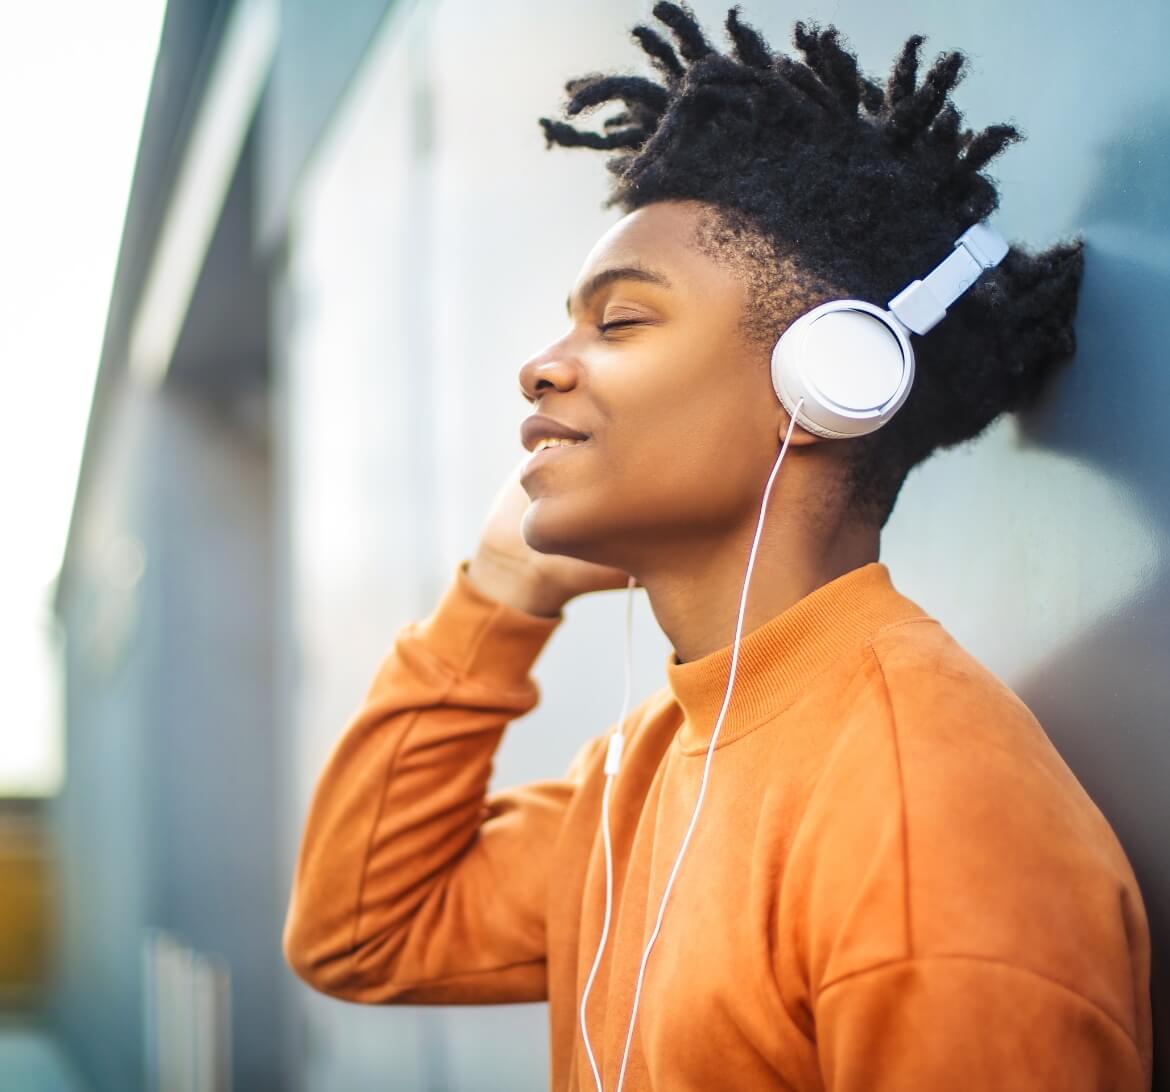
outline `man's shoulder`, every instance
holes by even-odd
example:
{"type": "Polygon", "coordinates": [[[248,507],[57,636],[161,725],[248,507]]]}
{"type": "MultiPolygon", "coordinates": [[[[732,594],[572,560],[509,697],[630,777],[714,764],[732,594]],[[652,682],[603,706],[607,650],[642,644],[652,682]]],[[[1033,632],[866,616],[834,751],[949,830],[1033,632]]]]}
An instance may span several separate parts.
{"type": "Polygon", "coordinates": [[[1109,824],[1058,751],[1048,734],[1021,696],[964,646],[937,620],[928,616],[888,626],[875,635],[869,646],[871,682],[881,696],[886,729],[881,735],[897,777],[900,805],[908,823],[922,834],[933,831],[938,837],[937,848],[946,853],[953,837],[999,843],[1005,851],[1044,832],[1045,841],[1067,839],[1070,844],[1093,844],[1096,852],[1117,858],[1120,850],[1109,824]]]}
{"type": "Polygon", "coordinates": [[[927,736],[939,743],[980,742],[996,736],[1002,745],[1012,738],[1020,745],[1051,747],[1051,743],[1030,708],[1004,680],[959,642],[941,622],[928,614],[889,625],[874,633],[867,647],[873,681],[883,692],[900,737],[927,736]]]}
{"type": "MultiPolygon", "coordinates": [[[[1112,844],[1113,832],[1030,708],[1012,688],[966,648],[937,620],[926,614],[887,625],[873,635],[865,649],[864,696],[838,741],[826,772],[830,784],[841,778],[884,783],[871,797],[874,809],[899,809],[919,827],[974,837],[973,820],[1006,810],[1030,817],[1051,832],[1043,816],[1061,815],[1060,826],[1069,838],[1082,838],[1091,830],[1093,839],[1112,844]]],[[[980,823],[980,838],[1016,837],[1015,823],[980,823]]]]}
{"type": "Polygon", "coordinates": [[[1130,960],[1129,941],[1144,929],[1140,895],[1127,860],[1110,827],[1023,700],[933,618],[897,622],[876,632],[867,649],[866,698],[836,747],[805,818],[803,869],[793,869],[816,895],[820,924],[837,946],[826,975],[853,973],[879,958],[963,956],[1024,969],[1062,983],[1111,1011],[1122,1012],[1124,998],[1100,983],[1100,967],[1130,960]],[[837,944],[863,906],[869,933],[846,951],[837,944]]]}

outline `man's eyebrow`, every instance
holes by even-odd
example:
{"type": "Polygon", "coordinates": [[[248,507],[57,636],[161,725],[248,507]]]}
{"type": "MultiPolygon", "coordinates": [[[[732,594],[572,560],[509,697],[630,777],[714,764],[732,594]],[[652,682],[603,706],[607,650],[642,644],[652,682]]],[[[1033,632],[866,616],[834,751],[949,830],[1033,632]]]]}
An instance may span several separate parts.
{"type": "MultiPolygon", "coordinates": [[[[621,280],[633,280],[657,285],[666,288],[673,287],[670,281],[663,273],[641,266],[624,266],[605,269],[592,276],[583,286],[580,293],[580,306],[583,307],[602,289],[613,282],[621,280]]],[[[566,310],[571,318],[573,311],[573,303],[571,294],[566,300],[566,310]]]]}

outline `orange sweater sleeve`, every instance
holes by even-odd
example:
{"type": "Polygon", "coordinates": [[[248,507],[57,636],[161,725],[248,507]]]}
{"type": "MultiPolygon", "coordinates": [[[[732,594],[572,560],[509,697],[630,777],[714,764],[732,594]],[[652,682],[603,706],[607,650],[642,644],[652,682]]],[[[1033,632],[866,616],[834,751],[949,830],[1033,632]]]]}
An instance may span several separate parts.
{"type": "Polygon", "coordinates": [[[1010,963],[956,956],[897,960],[838,981],[822,992],[816,1006],[817,1047],[826,1090],[837,1092],[914,1092],[944,1089],[994,1089],[1015,1092],[1099,1092],[1150,1087],[1145,1064],[1128,1032],[1107,1012],[1067,986],[1010,963]]]}
{"type": "Polygon", "coordinates": [[[285,959],[301,979],[326,994],[356,1002],[477,1003],[543,1000],[547,997],[545,902],[561,820],[574,791],[579,763],[575,761],[568,776],[486,796],[493,756],[508,721],[535,707],[539,691],[528,670],[560,619],[532,616],[487,598],[469,580],[463,563],[429,619],[405,626],[397,635],[363,703],[332,750],[312,796],[297,861],[283,939],[285,959]]]}

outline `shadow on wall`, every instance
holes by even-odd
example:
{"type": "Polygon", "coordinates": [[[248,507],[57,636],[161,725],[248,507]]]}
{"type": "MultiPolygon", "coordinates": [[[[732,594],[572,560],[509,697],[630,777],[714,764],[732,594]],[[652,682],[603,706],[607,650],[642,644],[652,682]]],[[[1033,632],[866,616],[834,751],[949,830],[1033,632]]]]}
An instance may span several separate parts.
{"type": "MultiPolygon", "coordinates": [[[[1141,575],[1140,590],[1020,680],[1016,689],[1036,714],[1079,779],[1109,819],[1130,857],[1144,896],[1152,933],[1156,1090],[1170,1089],[1170,888],[1165,833],[1170,829],[1170,572],[1170,362],[1165,346],[1170,336],[1170,148],[1170,108],[1164,103],[1133,111],[1129,116],[1151,121],[1100,149],[1098,174],[1077,219],[1085,240],[1085,276],[1079,305],[1077,358],[1036,411],[1020,418],[1022,440],[1095,465],[1130,498],[1160,545],[1154,565],[1141,575]]],[[[1069,546],[1093,558],[1094,525],[1083,527],[1088,542],[1069,546]]],[[[1093,580],[1092,567],[1082,573],[1082,580],[1093,580]]]]}

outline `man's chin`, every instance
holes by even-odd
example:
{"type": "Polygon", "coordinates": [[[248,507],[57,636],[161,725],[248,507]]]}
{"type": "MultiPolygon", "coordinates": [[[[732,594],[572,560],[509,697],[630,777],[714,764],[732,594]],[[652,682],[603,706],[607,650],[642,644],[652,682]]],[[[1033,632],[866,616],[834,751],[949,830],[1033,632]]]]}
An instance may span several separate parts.
{"type": "Polygon", "coordinates": [[[532,549],[540,553],[574,557],[581,557],[579,551],[585,548],[586,535],[574,532],[572,521],[555,514],[555,501],[551,506],[548,498],[537,498],[530,503],[521,522],[521,533],[527,545],[532,549]]]}

